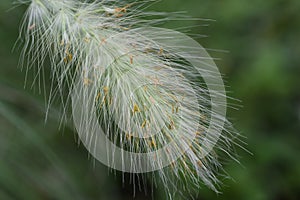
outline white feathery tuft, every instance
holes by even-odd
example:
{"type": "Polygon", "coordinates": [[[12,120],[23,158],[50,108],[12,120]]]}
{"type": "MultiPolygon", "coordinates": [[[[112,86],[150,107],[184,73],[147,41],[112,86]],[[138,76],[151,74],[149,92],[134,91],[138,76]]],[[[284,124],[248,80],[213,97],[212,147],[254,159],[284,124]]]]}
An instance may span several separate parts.
{"type": "Polygon", "coordinates": [[[83,144],[96,159],[114,169],[135,174],[148,173],[153,178],[157,177],[164,185],[169,198],[172,199],[174,192],[184,195],[184,191],[198,191],[202,183],[216,191],[220,183],[217,177],[222,168],[217,155],[228,155],[232,157],[232,146],[236,143],[232,140],[237,136],[226,119],[226,95],[221,77],[213,61],[202,47],[185,34],[172,30],[154,27],[154,25],[171,19],[170,15],[144,11],[145,2],[132,1],[128,4],[110,0],[86,1],[64,0],[32,0],[19,2],[29,4],[21,29],[24,36],[24,48],[21,58],[21,65],[29,69],[36,67],[36,77],[40,75],[46,66],[45,61],[50,63],[52,86],[49,96],[49,107],[57,95],[62,101],[64,118],[68,117],[67,108],[71,103],[75,127],[83,144]],[[162,17],[155,20],[146,20],[148,16],[162,17]]]}

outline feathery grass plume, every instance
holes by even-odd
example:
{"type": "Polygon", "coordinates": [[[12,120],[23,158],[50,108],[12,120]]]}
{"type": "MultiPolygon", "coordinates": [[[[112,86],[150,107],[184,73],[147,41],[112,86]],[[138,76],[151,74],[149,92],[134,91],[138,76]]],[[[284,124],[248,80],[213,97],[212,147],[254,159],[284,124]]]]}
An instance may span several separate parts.
{"type": "Polygon", "coordinates": [[[128,4],[111,0],[88,1],[58,0],[29,0],[20,2],[30,4],[21,30],[25,35],[24,50],[22,56],[22,64],[29,69],[36,65],[38,77],[42,73],[45,60],[49,58],[53,81],[49,101],[49,106],[56,96],[62,99],[64,110],[63,117],[67,116],[66,110],[71,101],[74,123],[81,141],[95,158],[113,169],[132,174],[149,174],[155,183],[161,181],[170,200],[176,192],[184,195],[184,191],[198,191],[202,182],[215,191],[220,183],[216,176],[223,169],[217,156],[219,153],[231,156],[232,145],[235,143],[232,138],[237,135],[230,128],[230,124],[226,119],[226,95],[221,77],[213,60],[201,46],[191,38],[182,33],[172,30],[153,27],[158,23],[169,20],[171,16],[160,13],[144,11],[144,2],[132,1],[128,4]],[[160,20],[147,20],[147,16],[161,16],[160,20]],[[66,92],[68,98],[62,98],[66,92]]]}

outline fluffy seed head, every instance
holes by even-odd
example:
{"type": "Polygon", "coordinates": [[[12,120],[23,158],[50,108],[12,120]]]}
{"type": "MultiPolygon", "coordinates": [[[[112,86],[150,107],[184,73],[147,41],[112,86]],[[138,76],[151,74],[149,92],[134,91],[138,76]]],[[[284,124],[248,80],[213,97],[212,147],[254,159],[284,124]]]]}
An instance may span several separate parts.
{"type": "Polygon", "coordinates": [[[44,61],[49,58],[53,81],[49,99],[49,106],[57,95],[61,96],[64,110],[63,116],[67,116],[67,108],[71,100],[74,123],[80,139],[85,146],[96,159],[114,169],[135,174],[151,172],[151,176],[156,177],[163,183],[170,199],[177,187],[182,186],[180,191],[198,189],[203,182],[215,191],[219,182],[215,175],[221,168],[216,152],[224,152],[230,155],[229,150],[232,143],[232,132],[228,128],[230,123],[226,119],[226,95],[221,77],[212,59],[198,43],[184,34],[172,30],[152,27],[152,25],[171,18],[168,14],[164,19],[148,20],[142,17],[162,14],[143,11],[143,3],[132,2],[124,5],[117,1],[104,0],[89,2],[83,2],[71,0],[31,0],[22,27],[25,38],[21,64],[29,69],[36,65],[38,77],[45,67],[44,61]],[[65,99],[63,94],[67,94],[65,99]]]}

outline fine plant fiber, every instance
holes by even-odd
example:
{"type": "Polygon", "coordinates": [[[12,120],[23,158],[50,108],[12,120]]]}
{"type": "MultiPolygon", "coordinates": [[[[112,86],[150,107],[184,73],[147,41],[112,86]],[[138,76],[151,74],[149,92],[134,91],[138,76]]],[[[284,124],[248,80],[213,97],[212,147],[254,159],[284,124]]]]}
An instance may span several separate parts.
{"type": "Polygon", "coordinates": [[[174,20],[194,20],[180,13],[149,12],[147,8],[157,1],[126,1],[104,0],[86,1],[64,0],[19,0],[18,3],[28,5],[20,31],[20,40],[24,48],[20,64],[27,71],[34,69],[34,81],[43,91],[43,78],[45,69],[50,70],[51,86],[47,102],[47,113],[56,99],[60,100],[62,108],[61,118],[63,123],[70,118],[70,108],[80,140],[96,159],[104,162],[113,169],[131,174],[132,183],[140,188],[149,179],[153,185],[162,184],[170,200],[177,194],[191,199],[203,184],[218,193],[221,183],[217,177],[227,173],[222,170],[222,162],[228,157],[236,160],[234,154],[234,146],[239,146],[239,136],[224,115],[216,110],[226,110],[226,93],[222,91],[224,83],[218,79],[219,74],[212,70],[215,65],[212,59],[203,48],[187,35],[171,29],[158,28],[162,23],[174,20]],[[100,135],[103,132],[107,139],[103,142],[100,135]],[[173,144],[172,148],[165,148],[169,143],[173,144]],[[213,80],[214,85],[204,80],[213,80]],[[185,196],[186,192],[190,192],[191,197],[185,196]],[[140,155],[152,155],[144,157],[140,155]]]}

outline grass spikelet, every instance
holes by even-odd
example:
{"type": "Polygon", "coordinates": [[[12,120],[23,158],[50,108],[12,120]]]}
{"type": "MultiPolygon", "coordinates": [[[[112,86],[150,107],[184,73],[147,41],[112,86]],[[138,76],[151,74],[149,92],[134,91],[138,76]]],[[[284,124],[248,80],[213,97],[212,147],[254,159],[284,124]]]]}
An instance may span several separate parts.
{"type": "Polygon", "coordinates": [[[43,70],[45,60],[49,58],[51,76],[53,81],[48,104],[50,105],[56,95],[62,98],[63,116],[67,116],[67,108],[71,103],[73,120],[81,142],[96,159],[113,169],[126,173],[147,175],[163,184],[168,198],[172,199],[175,192],[184,195],[184,191],[198,191],[202,183],[216,191],[220,183],[216,175],[223,169],[217,157],[220,151],[231,156],[231,145],[235,144],[232,139],[235,134],[230,127],[230,123],[226,119],[226,94],[221,76],[213,60],[201,45],[187,35],[173,30],[154,27],[153,25],[171,19],[170,15],[144,11],[145,4],[132,1],[128,3],[107,0],[91,1],[55,0],[32,0],[24,3],[30,3],[21,28],[24,38],[24,49],[20,63],[28,69],[36,65],[38,77],[43,70]],[[144,16],[161,16],[162,18],[148,21],[144,16]]]}

